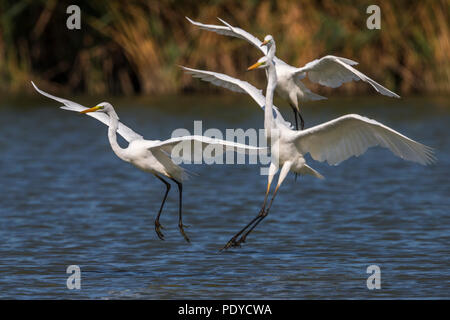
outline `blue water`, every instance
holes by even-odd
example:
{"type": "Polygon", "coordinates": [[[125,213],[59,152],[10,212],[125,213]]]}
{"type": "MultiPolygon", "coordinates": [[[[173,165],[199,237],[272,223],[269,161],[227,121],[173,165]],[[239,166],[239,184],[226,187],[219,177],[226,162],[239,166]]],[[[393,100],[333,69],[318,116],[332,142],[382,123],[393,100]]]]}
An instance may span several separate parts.
{"type": "MultiPolygon", "coordinates": [[[[438,163],[425,167],[399,159],[386,150],[375,147],[359,158],[352,158],[334,167],[308,159],[310,165],[327,177],[323,181],[310,177],[300,177],[296,183],[291,173],[284,182],[268,216],[249,237],[242,247],[222,252],[218,251],[232,235],[257,214],[262,203],[267,177],[259,175],[258,165],[187,165],[188,169],[198,173],[184,184],[184,218],[192,244],[187,244],[178,231],[176,186],[172,189],[161,218],[166,240],[158,240],[153,225],[164,191],[162,183],[149,174],[140,171],[116,158],[108,145],[105,126],[94,119],[58,109],[57,104],[43,97],[4,99],[0,108],[0,205],[0,298],[29,299],[110,299],[255,298],[259,299],[352,298],[450,298],[450,187],[449,183],[450,153],[450,106],[446,98],[415,98],[397,100],[371,96],[357,99],[342,98],[304,105],[304,114],[307,127],[347,113],[357,113],[371,117],[435,149],[438,163]],[[366,268],[373,263],[381,268],[381,290],[368,290],[366,268]],[[81,267],[81,290],[68,290],[66,269],[70,264],[81,267]]],[[[203,120],[203,128],[261,128],[264,116],[250,100],[237,95],[230,97],[183,97],[154,99],[112,100],[123,122],[150,139],[167,139],[175,128],[193,129],[193,120],[203,120]]],[[[105,99],[83,98],[81,102],[91,106],[105,99]]],[[[284,116],[291,120],[291,110],[280,102],[284,116]]]]}

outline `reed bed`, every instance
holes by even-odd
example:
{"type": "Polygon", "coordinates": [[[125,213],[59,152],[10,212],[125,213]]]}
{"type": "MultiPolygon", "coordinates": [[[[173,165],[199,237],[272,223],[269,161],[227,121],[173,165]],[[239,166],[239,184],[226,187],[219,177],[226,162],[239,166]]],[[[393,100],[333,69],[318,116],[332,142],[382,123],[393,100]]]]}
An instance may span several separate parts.
{"type": "MultiPolygon", "coordinates": [[[[186,20],[185,15],[204,23],[221,24],[215,17],[220,17],[232,24],[245,29],[262,39],[269,32],[277,40],[277,55],[288,63],[300,66],[313,59],[329,54],[351,58],[359,62],[358,68],[386,86],[403,95],[421,93],[446,94],[450,92],[450,71],[449,2],[444,0],[401,1],[384,1],[377,4],[381,7],[381,30],[366,29],[366,9],[374,0],[318,1],[279,0],[275,1],[177,1],[171,0],[149,1],[140,0],[120,1],[78,1],[81,11],[81,30],[67,30],[66,25],[68,1],[0,0],[0,91],[21,93],[30,89],[29,80],[37,80],[43,88],[91,94],[129,94],[149,95],[218,90],[182,74],[177,65],[181,65],[218,71],[251,81],[262,88],[265,76],[259,72],[244,74],[245,68],[261,56],[259,51],[240,39],[230,38],[197,29],[186,20]]],[[[372,90],[368,85],[347,84],[338,89],[331,89],[308,83],[309,87],[322,94],[356,94],[372,90]]]]}

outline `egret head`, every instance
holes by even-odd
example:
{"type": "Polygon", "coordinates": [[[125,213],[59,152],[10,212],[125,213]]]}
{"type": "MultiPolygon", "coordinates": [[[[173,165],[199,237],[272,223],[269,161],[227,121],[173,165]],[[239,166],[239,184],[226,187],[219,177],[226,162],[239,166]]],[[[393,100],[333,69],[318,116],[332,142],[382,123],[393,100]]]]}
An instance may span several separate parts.
{"type": "Polygon", "coordinates": [[[267,46],[269,47],[273,44],[274,40],[272,36],[273,35],[266,35],[263,42],[262,42],[261,46],[269,45],[267,46]]]}
{"type": "Polygon", "coordinates": [[[254,64],[252,66],[248,67],[247,71],[253,70],[256,69],[263,69],[268,68],[269,64],[269,62],[268,64],[269,58],[265,56],[263,57],[262,57],[254,64]]]}
{"type": "Polygon", "coordinates": [[[103,102],[91,108],[80,111],[80,113],[99,112],[108,113],[114,110],[111,104],[107,102],[103,102]]]}

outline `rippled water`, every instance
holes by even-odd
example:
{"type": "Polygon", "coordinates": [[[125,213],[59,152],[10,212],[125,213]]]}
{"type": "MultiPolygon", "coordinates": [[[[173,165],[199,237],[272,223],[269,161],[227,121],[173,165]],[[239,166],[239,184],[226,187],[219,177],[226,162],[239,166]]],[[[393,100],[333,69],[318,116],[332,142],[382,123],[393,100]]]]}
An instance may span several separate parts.
{"type": "MultiPolygon", "coordinates": [[[[165,226],[166,241],[159,240],[154,231],[153,222],[164,192],[161,182],[116,158],[107,141],[105,126],[94,119],[57,109],[57,104],[42,97],[36,97],[29,101],[19,99],[3,100],[0,110],[1,137],[0,180],[1,184],[0,201],[0,298],[92,298],[96,299],[111,298],[276,298],[450,298],[449,223],[450,108],[447,99],[422,98],[395,100],[375,97],[352,99],[339,99],[305,105],[304,114],[308,126],[351,112],[372,117],[419,141],[435,148],[439,163],[428,167],[406,162],[379,148],[371,149],[361,158],[353,158],[333,168],[309,159],[309,164],[326,176],[324,181],[302,176],[296,183],[292,174],[286,179],[268,217],[249,237],[243,247],[221,253],[217,252],[234,233],[258,213],[265,192],[266,176],[260,176],[257,165],[188,165],[188,169],[199,174],[184,184],[184,217],[192,243],[185,243],[177,228],[177,191],[173,187],[160,222],[165,226]],[[381,267],[381,289],[369,291],[366,286],[366,268],[373,263],[381,267]],[[82,290],[68,290],[66,268],[70,265],[80,265],[82,290]]],[[[264,116],[250,100],[234,95],[230,97],[186,97],[145,100],[113,100],[122,121],[151,139],[167,139],[175,128],[193,129],[193,120],[203,120],[203,128],[261,128],[264,116]]],[[[89,106],[104,99],[81,99],[89,106]]],[[[281,112],[291,120],[291,110],[285,106],[281,112]]]]}

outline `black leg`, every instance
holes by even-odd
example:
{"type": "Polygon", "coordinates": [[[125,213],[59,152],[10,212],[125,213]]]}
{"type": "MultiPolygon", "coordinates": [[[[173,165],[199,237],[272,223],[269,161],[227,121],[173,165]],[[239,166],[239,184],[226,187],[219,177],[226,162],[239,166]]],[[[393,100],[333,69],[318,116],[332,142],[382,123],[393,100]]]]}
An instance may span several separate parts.
{"type": "Polygon", "coordinates": [[[295,125],[295,129],[298,130],[299,130],[298,122],[298,118],[300,121],[300,129],[303,130],[305,125],[304,120],[301,114],[295,106],[295,105],[291,103],[290,105],[294,113],[295,125]]]}
{"type": "Polygon", "coordinates": [[[178,186],[179,192],[179,225],[178,223],[179,229],[184,238],[187,242],[190,242],[190,240],[186,234],[183,228],[188,226],[183,225],[182,220],[182,183],[172,178],[170,179],[175,182],[178,186]]]}
{"type": "Polygon", "coordinates": [[[235,240],[248,228],[254,223],[258,221],[264,213],[265,212],[265,208],[267,201],[271,183],[268,183],[266,192],[263,204],[258,215],[254,218],[243,228],[230,239],[227,243],[220,251],[227,249],[231,247],[239,246],[239,242],[235,240]]]}
{"type": "Polygon", "coordinates": [[[269,205],[266,210],[263,211],[259,218],[249,230],[236,242],[236,245],[241,245],[239,244],[244,243],[247,237],[253,230],[268,214],[273,202],[279,188],[279,186],[277,186],[274,191],[273,195],[269,204],[269,205]]]}
{"type": "MultiPolygon", "coordinates": [[[[298,129],[298,123],[297,116],[300,120],[300,124],[301,130],[303,130],[305,125],[303,117],[302,118],[301,114],[293,104],[291,104],[291,107],[294,113],[295,123],[295,127],[297,131],[298,129]]],[[[295,181],[297,181],[297,173],[295,173],[294,178],[295,181]]]]}
{"type": "Polygon", "coordinates": [[[291,107],[294,113],[295,125],[295,129],[298,130],[298,125],[297,114],[298,112],[296,108],[291,104],[291,107]]]}
{"type": "Polygon", "coordinates": [[[231,247],[239,246],[238,242],[236,240],[243,232],[259,219],[263,215],[265,208],[265,201],[258,215],[254,218],[243,228],[230,239],[227,243],[220,251],[227,249],[231,247]]]}
{"type": "Polygon", "coordinates": [[[158,213],[155,222],[155,230],[158,236],[161,240],[164,240],[164,236],[161,231],[162,228],[163,230],[163,226],[159,223],[160,216],[163,209],[164,204],[167,198],[171,185],[161,177],[159,175],[155,174],[156,177],[163,182],[166,186],[166,191],[163,199],[158,213]]]}
{"type": "Polygon", "coordinates": [[[304,130],[305,123],[303,117],[302,117],[300,112],[297,112],[300,119],[301,125],[301,130],[304,130]]]}
{"type": "MultiPolygon", "coordinates": [[[[297,113],[300,117],[301,120],[301,116],[300,114],[295,107],[291,103],[291,107],[294,113],[295,125],[296,130],[298,130],[298,126],[297,113]]],[[[295,173],[295,182],[297,179],[297,173],[295,173]]]]}

